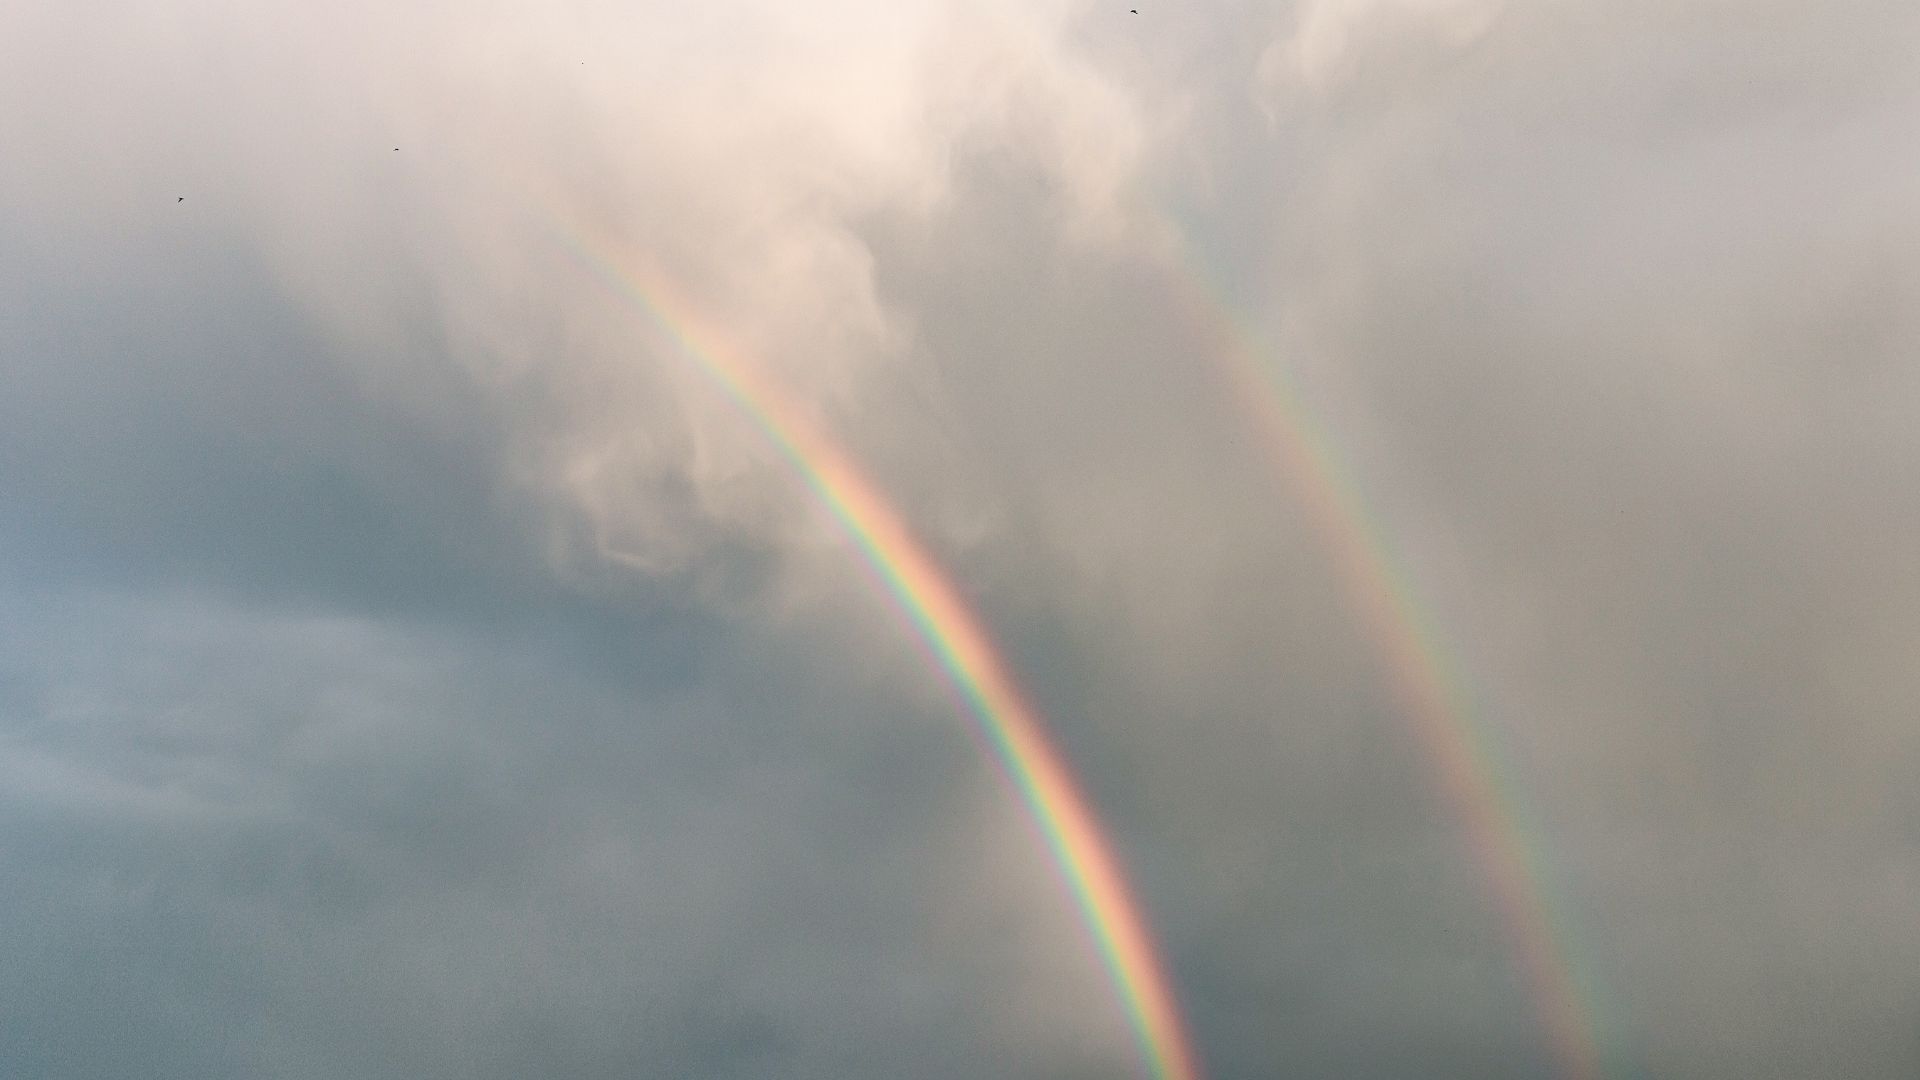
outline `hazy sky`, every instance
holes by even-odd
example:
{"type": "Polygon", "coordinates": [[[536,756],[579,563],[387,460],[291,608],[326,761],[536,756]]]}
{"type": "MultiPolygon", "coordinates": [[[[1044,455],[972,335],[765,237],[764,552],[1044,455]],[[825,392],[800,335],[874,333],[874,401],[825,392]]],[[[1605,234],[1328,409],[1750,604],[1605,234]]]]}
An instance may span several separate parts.
{"type": "Polygon", "coordinates": [[[1142,1069],[1114,987],[1032,823],[871,568],[776,447],[654,320],[571,249],[651,267],[856,459],[952,575],[1071,761],[1128,867],[1209,1078],[1566,1077],[1529,959],[1563,980],[1612,1077],[1913,1077],[1920,1072],[1920,27],[1909,0],[1319,0],[500,2],[14,1],[0,11],[0,1074],[15,1078],[1107,1078],[1142,1069]],[[1343,535],[1275,443],[1250,356],[1358,499],[1343,535]],[[1403,642],[1411,627],[1469,704],[1436,722],[1408,704],[1403,642]],[[1535,887],[1504,890],[1459,791],[1523,841],[1535,887]],[[1384,624],[1352,584],[1390,562],[1411,605],[1384,624]],[[1433,732],[1506,763],[1451,789],[1433,732]],[[1546,919],[1544,953],[1515,927],[1546,919]]]}

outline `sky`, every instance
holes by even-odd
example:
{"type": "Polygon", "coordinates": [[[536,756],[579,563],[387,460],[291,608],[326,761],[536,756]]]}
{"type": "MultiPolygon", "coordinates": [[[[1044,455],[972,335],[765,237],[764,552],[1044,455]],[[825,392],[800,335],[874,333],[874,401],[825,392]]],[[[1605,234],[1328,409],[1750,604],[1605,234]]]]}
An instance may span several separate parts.
{"type": "Polygon", "coordinates": [[[16,1078],[1101,1078],[1157,1075],[1125,1003],[1130,975],[1166,993],[1205,1078],[1911,1077],[1920,1072],[1920,423],[1920,10],[1902,0],[1543,0],[972,0],[417,2],[129,0],[0,6],[0,946],[0,1073],[16,1078]],[[923,628],[860,540],[877,513],[902,526],[1067,766],[1147,934],[1153,968],[1114,972],[1042,827],[923,628]],[[879,509],[851,517],[819,486],[823,453],[846,466],[879,509]]]}

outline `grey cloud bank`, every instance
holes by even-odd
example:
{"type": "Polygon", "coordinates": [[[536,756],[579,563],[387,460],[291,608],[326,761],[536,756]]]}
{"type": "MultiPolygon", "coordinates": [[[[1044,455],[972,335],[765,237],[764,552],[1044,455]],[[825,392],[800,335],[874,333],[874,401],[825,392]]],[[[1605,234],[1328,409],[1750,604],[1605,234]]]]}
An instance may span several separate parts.
{"type": "Polygon", "coordinates": [[[1590,1009],[1614,1075],[1908,1077],[1920,1070],[1920,889],[1919,551],[1920,261],[1920,21],[1905,5],[1345,3],[891,5],[330,6],[159,3],[0,12],[0,620],[0,1071],[13,1076],[1114,1076],[1137,1068],[1123,1018],[1056,873],[898,616],[779,455],[645,316],[567,253],[568,238],[654,265],[848,443],[955,573],[1074,760],[1134,873],[1211,1077],[1548,1077],[1554,1065],[1498,916],[1338,576],[1220,368],[1218,330],[1164,288],[1183,244],[1339,446],[1535,807],[1537,836],[1569,920],[1561,944],[1603,987],[1590,1009]]]}

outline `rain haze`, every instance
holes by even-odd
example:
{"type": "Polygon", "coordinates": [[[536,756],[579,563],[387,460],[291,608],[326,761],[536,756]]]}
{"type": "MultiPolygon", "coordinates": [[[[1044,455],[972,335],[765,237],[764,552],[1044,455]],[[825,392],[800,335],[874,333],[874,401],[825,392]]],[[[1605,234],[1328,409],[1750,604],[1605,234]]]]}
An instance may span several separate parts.
{"type": "Polygon", "coordinates": [[[129,0],[105,3],[0,3],[0,1070],[13,1078],[1017,1078],[1909,1078],[1920,1074],[1920,7],[1904,1],[1412,0],[622,1],[129,0]]]}

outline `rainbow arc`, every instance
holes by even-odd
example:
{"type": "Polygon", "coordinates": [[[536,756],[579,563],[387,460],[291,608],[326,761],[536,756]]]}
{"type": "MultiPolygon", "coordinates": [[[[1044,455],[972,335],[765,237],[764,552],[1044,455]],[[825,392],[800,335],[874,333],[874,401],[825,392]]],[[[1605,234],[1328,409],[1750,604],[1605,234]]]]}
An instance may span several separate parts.
{"type": "Polygon", "coordinates": [[[1208,350],[1227,379],[1232,397],[1246,409],[1267,457],[1332,558],[1361,627],[1374,643],[1397,703],[1430,768],[1440,793],[1466,834],[1488,897],[1500,916],[1523,987],[1534,1004],[1559,1075],[1571,1080],[1595,1080],[1604,1075],[1594,1009],[1550,895],[1544,857],[1534,842],[1533,816],[1497,739],[1480,718],[1411,581],[1392,550],[1386,530],[1370,515],[1363,493],[1289,375],[1214,287],[1197,261],[1191,255],[1171,261],[1182,270],[1170,276],[1177,301],[1209,334],[1208,350]]]}
{"type": "Polygon", "coordinates": [[[1172,988],[1115,851],[1063,757],[1050,742],[1040,715],[1020,690],[978,616],[965,604],[957,587],[878,488],[841,447],[792,402],[792,396],[734,347],[662,276],[596,247],[577,231],[555,225],[555,237],[597,278],[648,316],[678,348],[760,430],[836,521],[955,688],[1043,837],[1052,860],[1062,874],[1119,997],[1143,1062],[1156,1080],[1199,1080],[1201,1068],[1180,1016],[1172,988]]]}

